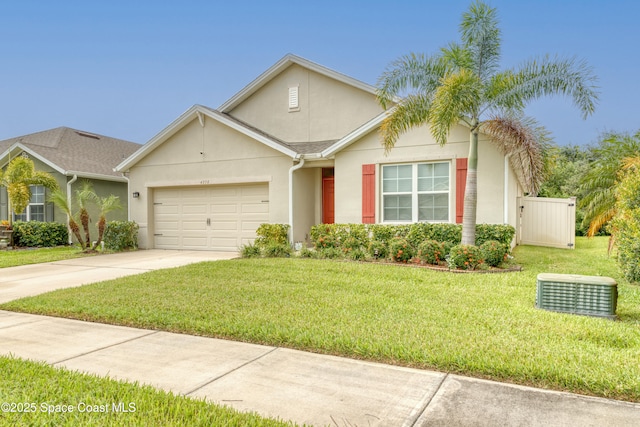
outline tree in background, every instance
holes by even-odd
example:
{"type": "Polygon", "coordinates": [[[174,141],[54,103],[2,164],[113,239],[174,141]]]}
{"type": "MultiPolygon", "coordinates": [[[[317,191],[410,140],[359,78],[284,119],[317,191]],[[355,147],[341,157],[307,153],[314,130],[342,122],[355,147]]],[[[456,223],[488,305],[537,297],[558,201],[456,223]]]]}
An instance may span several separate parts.
{"type": "Polygon", "coordinates": [[[437,55],[427,56],[412,53],[392,62],[379,79],[377,93],[380,104],[386,109],[395,103],[398,96],[409,92],[390,112],[381,125],[381,138],[386,149],[391,151],[402,134],[415,127],[427,124],[435,140],[441,145],[446,145],[451,127],[463,122],[470,130],[470,143],[464,203],[462,243],[475,245],[477,190],[478,137],[480,132],[487,134],[504,154],[510,154],[510,163],[524,184],[526,192],[536,195],[539,191],[543,176],[543,149],[549,138],[547,132],[532,119],[523,116],[523,111],[528,102],[546,95],[562,94],[570,97],[585,117],[594,111],[598,95],[595,84],[596,78],[585,62],[569,59],[560,59],[547,56],[527,62],[518,69],[500,71],[501,39],[496,10],[479,1],[473,3],[463,15],[460,27],[461,43],[452,43],[441,49],[437,55]]]}
{"type": "Polygon", "coordinates": [[[618,176],[619,180],[615,190],[615,215],[611,222],[612,233],[617,249],[618,262],[626,279],[631,282],[640,282],[640,157],[623,159],[621,171],[618,176]]]}
{"type": "Polygon", "coordinates": [[[45,172],[36,171],[33,161],[27,158],[19,156],[13,159],[8,165],[5,171],[0,170],[0,186],[6,187],[9,201],[9,223],[11,224],[13,215],[11,215],[12,210],[17,215],[22,214],[29,204],[31,199],[31,191],[30,186],[40,185],[51,190],[55,190],[59,187],[57,182],[53,176],[45,172]]]}
{"type": "Polygon", "coordinates": [[[585,215],[583,224],[588,225],[588,236],[593,236],[616,215],[616,196],[615,189],[618,183],[620,172],[623,168],[625,159],[632,158],[640,156],[640,130],[633,135],[625,133],[607,133],[601,139],[598,146],[592,150],[592,160],[589,165],[589,169],[583,179],[580,191],[582,197],[579,201],[579,207],[584,209],[585,215]]]}

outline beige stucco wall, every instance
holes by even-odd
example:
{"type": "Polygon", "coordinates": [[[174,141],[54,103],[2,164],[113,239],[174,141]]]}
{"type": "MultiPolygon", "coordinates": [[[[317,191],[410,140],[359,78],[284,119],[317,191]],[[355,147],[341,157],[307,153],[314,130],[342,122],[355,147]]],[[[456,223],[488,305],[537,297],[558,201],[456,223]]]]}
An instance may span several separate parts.
{"type": "Polygon", "coordinates": [[[383,111],[372,94],[362,90],[293,64],[230,112],[230,114],[284,141],[295,142],[338,140],[383,111]],[[299,86],[299,111],[290,112],[288,103],[289,87],[299,86]]]}
{"type": "MultiPolygon", "coordinates": [[[[456,178],[456,158],[468,158],[469,138],[469,129],[462,126],[457,126],[452,129],[447,145],[441,147],[436,143],[426,127],[415,129],[402,136],[395,147],[386,156],[376,129],[335,155],[336,223],[362,222],[362,164],[376,164],[376,221],[381,222],[380,183],[381,175],[380,164],[408,163],[428,161],[450,161],[451,192],[450,197],[450,222],[455,222],[456,202],[455,198],[456,178]]],[[[478,164],[478,200],[477,223],[504,223],[504,157],[489,141],[481,138],[479,143],[478,164]]],[[[516,177],[510,172],[509,199],[509,223],[515,226],[515,199],[517,191],[516,177]]]]}
{"type": "Polygon", "coordinates": [[[291,158],[206,116],[203,128],[197,118],[183,127],[129,170],[130,192],[139,192],[141,197],[131,200],[131,219],[140,225],[139,242],[141,248],[153,248],[153,190],[157,187],[184,186],[194,186],[267,182],[269,186],[269,222],[274,223],[288,223],[288,172],[293,163],[291,158]]]}

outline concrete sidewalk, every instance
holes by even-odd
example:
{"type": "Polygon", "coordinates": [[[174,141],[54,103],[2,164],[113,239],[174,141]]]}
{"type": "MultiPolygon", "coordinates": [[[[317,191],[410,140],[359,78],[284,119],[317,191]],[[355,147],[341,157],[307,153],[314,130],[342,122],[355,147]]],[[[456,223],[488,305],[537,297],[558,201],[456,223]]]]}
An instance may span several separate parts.
{"type": "MultiPolygon", "coordinates": [[[[274,347],[41,316],[0,311],[0,354],[45,361],[55,366],[149,384],[159,388],[229,406],[244,411],[255,411],[263,415],[315,425],[362,426],[638,426],[640,418],[640,404],[636,404],[537,389],[421,370],[386,365],[274,347]]],[[[23,292],[30,294],[65,286],[74,278],[73,286],[87,282],[191,262],[202,257],[219,257],[213,253],[172,253],[164,251],[138,251],[137,257],[111,255],[52,263],[47,267],[0,269],[0,300],[7,301],[20,293],[21,284],[28,288],[23,292]],[[57,282],[46,289],[35,286],[36,278],[43,282],[57,282]]]]}

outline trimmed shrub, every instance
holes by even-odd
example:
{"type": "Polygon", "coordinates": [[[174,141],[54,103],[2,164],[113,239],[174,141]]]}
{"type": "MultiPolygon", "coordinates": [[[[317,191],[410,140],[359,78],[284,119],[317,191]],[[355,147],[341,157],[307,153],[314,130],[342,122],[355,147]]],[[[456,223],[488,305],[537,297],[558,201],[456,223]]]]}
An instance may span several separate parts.
{"type": "Polygon", "coordinates": [[[66,226],[60,223],[50,222],[28,221],[29,222],[16,221],[13,225],[13,238],[15,246],[26,247],[52,247],[68,244],[68,231],[66,226]]]}
{"type": "Polygon", "coordinates": [[[369,244],[368,248],[368,252],[371,257],[375,259],[386,259],[389,254],[389,249],[387,243],[379,240],[372,240],[369,244]]]}
{"type": "Polygon", "coordinates": [[[445,261],[446,252],[445,254],[443,243],[433,240],[425,240],[419,245],[417,257],[420,262],[433,265],[438,265],[440,262],[445,261]]]}
{"type": "Polygon", "coordinates": [[[290,226],[287,224],[274,224],[262,223],[256,231],[257,237],[254,244],[259,247],[263,248],[272,244],[281,245],[289,245],[288,236],[288,231],[290,226]]]}
{"type": "Polygon", "coordinates": [[[619,183],[616,190],[616,215],[611,222],[611,226],[617,248],[617,259],[621,270],[626,280],[632,283],[640,283],[640,176],[639,172],[640,166],[640,158],[637,165],[633,163],[619,175],[619,183]]]}
{"type": "Polygon", "coordinates": [[[471,245],[464,245],[460,244],[453,247],[450,252],[449,263],[450,268],[458,268],[468,270],[474,270],[483,263],[482,253],[479,247],[471,245]]]}
{"type": "Polygon", "coordinates": [[[406,238],[400,237],[394,237],[391,241],[389,245],[390,255],[392,260],[396,262],[400,262],[405,263],[409,262],[414,256],[414,251],[410,243],[406,238]]]}
{"type": "Polygon", "coordinates": [[[420,244],[427,240],[434,240],[440,242],[449,241],[457,243],[460,243],[461,239],[461,232],[462,228],[460,224],[440,223],[417,223],[409,225],[410,227],[407,238],[416,249],[420,244]]]}
{"type": "Polygon", "coordinates": [[[512,241],[515,235],[515,228],[510,225],[490,224],[478,224],[476,227],[476,245],[479,246],[487,241],[494,240],[504,244],[510,247],[512,241]]]}
{"type": "Polygon", "coordinates": [[[507,260],[508,252],[508,246],[498,241],[494,240],[490,240],[485,242],[479,246],[484,260],[486,264],[492,267],[497,267],[507,260]]]}
{"type": "Polygon", "coordinates": [[[137,249],[138,245],[137,238],[139,228],[138,224],[132,221],[111,221],[106,224],[103,240],[105,245],[105,249],[113,251],[120,251],[137,249]]]}
{"type": "Polygon", "coordinates": [[[255,258],[260,257],[262,253],[261,248],[253,244],[242,245],[240,252],[242,258],[255,258]]]}

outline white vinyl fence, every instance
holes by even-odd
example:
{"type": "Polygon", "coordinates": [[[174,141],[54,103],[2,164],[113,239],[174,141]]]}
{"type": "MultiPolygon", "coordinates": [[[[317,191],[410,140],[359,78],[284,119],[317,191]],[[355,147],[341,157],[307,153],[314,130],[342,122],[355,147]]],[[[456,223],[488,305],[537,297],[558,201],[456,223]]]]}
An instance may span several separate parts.
{"type": "Polygon", "coordinates": [[[565,199],[534,197],[518,197],[519,217],[518,244],[523,244],[571,249],[575,248],[575,227],[576,197],[565,199]]]}

